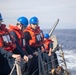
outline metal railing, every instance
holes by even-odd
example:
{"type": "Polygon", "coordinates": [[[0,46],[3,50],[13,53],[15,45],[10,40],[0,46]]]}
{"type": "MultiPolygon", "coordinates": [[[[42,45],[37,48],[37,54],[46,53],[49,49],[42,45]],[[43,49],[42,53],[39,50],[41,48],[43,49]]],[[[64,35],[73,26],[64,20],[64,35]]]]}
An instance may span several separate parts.
{"type": "Polygon", "coordinates": [[[14,65],[9,75],[12,75],[16,67],[16,69],[17,75],[22,75],[20,64],[20,62],[16,60],[15,61],[14,65]]]}

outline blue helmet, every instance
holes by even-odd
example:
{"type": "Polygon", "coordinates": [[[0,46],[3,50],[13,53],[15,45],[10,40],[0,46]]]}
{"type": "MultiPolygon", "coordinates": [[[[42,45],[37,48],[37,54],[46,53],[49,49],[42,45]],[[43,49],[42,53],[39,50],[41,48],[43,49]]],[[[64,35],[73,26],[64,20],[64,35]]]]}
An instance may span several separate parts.
{"type": "Polygon", "coordinates": [[[44,38],[49,38],[49,34],[46,33],[44,36],[44,38]]]}
{"type": "Polygon", "coordinates": [[[34,24],[38,25],[39,23],[39,22],[38,18],[34,16],[35,17],[30,18],[30,24],[34,24]]]}
{"type": "Polygon", "coordinates": [[[29,25],[28,24],[28,19],[25,17],[20,17],[16,20],[25,26],[29,25]]]}
{"type": "Polygon", "coordinates": [[[0,20],[3,20],[1,13],[0,14],[0,20]]]}

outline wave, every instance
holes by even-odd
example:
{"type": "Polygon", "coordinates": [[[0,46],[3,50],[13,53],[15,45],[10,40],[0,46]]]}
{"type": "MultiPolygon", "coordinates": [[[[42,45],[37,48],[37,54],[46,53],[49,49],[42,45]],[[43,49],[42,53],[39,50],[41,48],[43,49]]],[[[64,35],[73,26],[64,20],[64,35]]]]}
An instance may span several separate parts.
{"type": "Polygon", "coordinates": [[[76,55],[76,50],[64,50],[66,63],[67,64],[67,68],[72,69],[76,69],[76,57],[75,59],[76,55]]]}
{"type": "MultiPolygon", "coordinates": [[[[76,50],[65,50],[67,49],[63,50],[64,54],[64,57],[67,65],[67,69],[69,69],[69,71],[70,71],[72,75],[76,75],[75,72],[76,74],[76,50]]],[[[60,58],[59,57],[59,52],[57,52],[58,60],[62,59],[60,58]]],[[[60,66],[61,64],[61,62],[59,61],[60,66]]]]}

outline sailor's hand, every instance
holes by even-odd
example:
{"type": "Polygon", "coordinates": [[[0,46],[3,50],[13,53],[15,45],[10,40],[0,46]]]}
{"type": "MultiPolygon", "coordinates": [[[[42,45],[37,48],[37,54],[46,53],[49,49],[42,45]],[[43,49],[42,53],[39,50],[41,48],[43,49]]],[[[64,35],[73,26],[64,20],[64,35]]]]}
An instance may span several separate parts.
{"type": "Polygon", "coordinates": [[[21,56],[18,54],[14,54],[11,56],[17,60],[17,61],[21,62],[21,56]]]}
{"type": "Polygon", "coordinates": [[[34,57],[30,54],[29,56],[28,54],[28,58],[31,59],[34,57]]]}
{"type": "Polygon", "coordinates": [[[24,55],[24,57],[23,57],[26,62],[28,62],[29,59],[28,56],[24,55]]]}
{"type": "Polygon", "coordinates": [[[48,56],[51,56],[51,53],[48,53],[48,56]]]}
{"type": "Polygon", "coordinates": [[[38,56],[38,52],[36,50],[33,54],[37,56],[38,56]]]}
{"type": "Polygon", "coordinates": [[[45,50],[41,50],[42,53],[46,51],[45,50]]]}

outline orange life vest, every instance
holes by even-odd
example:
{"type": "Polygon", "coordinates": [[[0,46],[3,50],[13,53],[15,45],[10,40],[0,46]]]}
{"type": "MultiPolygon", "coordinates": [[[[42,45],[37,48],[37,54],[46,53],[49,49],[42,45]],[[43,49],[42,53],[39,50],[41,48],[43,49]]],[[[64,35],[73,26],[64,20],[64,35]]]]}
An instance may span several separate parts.
{"type": "Polygon", "coordinates": [[[6,25],[2,24],[0,27],[0,48],[1,46],[4,50],[12,52],[16,47],[15,42],[13,38],[9,33],[8,28],[7,30],[6,25]]]}
{"type": "Polygon", "coordinates": [[[18,27],[13,25],[9,25],[10,31],[14,31],[18,37],[18,42],[22,49],[25,50],[26,42],[24,38],[24,34],[23,33],[18,27]]]}
{"type": "Polygon", "coordinates": [[[25,32],[29,32],[31,36],[31,39],[29,41],[29,45],[32,47],[37,47],[42,45],[43,43],[43,38],[44,40],[43,34],[39,27],[35,30],[34,30],[29,26],[23,31],[25,32]]]}
{"type": "Polygon", "coordinates": [[[47,40],[44,40],[44,45],[46,52],[49,52],[49,48],[50,50],[49,45],[49,44],[53,41],[49,39],[45,39],[47,40]]]}

